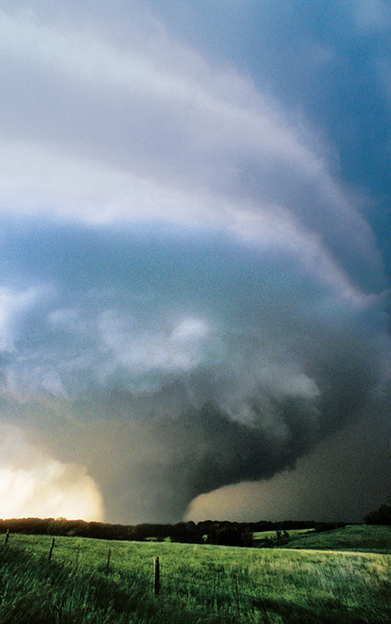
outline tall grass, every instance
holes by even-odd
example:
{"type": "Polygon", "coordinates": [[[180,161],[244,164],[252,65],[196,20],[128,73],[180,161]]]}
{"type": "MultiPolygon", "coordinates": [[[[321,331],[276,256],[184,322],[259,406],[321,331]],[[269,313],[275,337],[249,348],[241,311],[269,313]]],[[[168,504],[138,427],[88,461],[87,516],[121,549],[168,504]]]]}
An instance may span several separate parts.
{"type": "Polygon", "coordinates": [[[383,624],[391,620],[391,556],[382,554],[329,552],[274,549],[248,549],[217,546],[158,543],[117,542],[84,538],[56,537],[52,560],[47,562],[52,537],[12,536],[7,546],[0,546],[0,624],[79,624],[83,623],[110,624],[114,623],[147,624],[158,622],[164,624],[204,624],[268,623],[291,624],[316,622],[320,624],[383,624]],[[153,560],[157,555],[160,559],[161,591],[157,598],[153,593],[153,560]],[[107,558],[109,547],[111,552],[109,573],[106,579],[107,558]]]}

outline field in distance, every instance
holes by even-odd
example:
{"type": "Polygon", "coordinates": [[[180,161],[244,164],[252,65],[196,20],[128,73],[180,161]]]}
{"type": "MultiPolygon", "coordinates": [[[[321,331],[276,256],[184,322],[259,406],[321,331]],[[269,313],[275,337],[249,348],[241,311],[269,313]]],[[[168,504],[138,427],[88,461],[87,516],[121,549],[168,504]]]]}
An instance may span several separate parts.
{"type": "MultiPolygon", "coordinates": [[[[50,563],[48,559],[53,540],[52,536],[10,535],[8,543],[0,545],[0,624],[19,622],[34,624],[137,624],[237,624],[295,624],[299,623],[336,624],[383,624],[391,620],[391,556],[380,552],[341,552],[329,550],[295,550],[295,540],[327,538],[325,534],[297,534],[290,542],[291,548],[240,548],[210,545],[161,542],[133,542],[71,537],[56,537],[50,563]],[[160,563],[160,594],[154,596],[154,561],[157,556],[160,563]]],[[[345,541],[350,534],[357,547],[358,534],[363,540],[366,530],[372,540],[377,529],[377,543],[382,533],[389,535],[388,527],[346,527],[345,541]]]]}
{"type": "MultiPolygon", "coordinates": [[[[303,529],[288,531],[289,537],[283,545],[284,548],[321,550],[326,550],[387,553],[391,555],[391,526],[384,526],[357,524],[322,531],[318,531],[303,529]]],[[[274,544],[278,545],[276,531],[254,532],[254,546],[258,546],[265,543],[265,538],[270,541],[270,545],[274,544]]],[[[284,535],[281,531],[281,538],[284,542],[284,535]]]]}
{"type": "Polygon", "coordinates": [[[289,548],[312,549],[346,551],[387,553],[391,555],[391,526],[362,525],[348,525],[345,527],[319,532],[300,532],[286,545],[289,548]]]}

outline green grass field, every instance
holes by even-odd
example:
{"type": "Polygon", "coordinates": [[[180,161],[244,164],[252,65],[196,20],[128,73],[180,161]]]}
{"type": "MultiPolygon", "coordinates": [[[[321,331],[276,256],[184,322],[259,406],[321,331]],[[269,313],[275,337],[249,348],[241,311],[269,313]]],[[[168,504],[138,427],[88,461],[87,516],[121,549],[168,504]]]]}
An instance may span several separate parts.
{"type": "MultiPolygon", "coordinates": [[[[292,549],[237,548],[220,546],[149,542],[123,542],[70,537],[56,537],[51,562],[48,557],[52,540],[50,536],[13,535],[0,546],[0,624],[77,624],[81,623],[174,624],[276,623],[281,624],[311,623],[326,624],[383,624],[391,620],[391,556],[385,553],[296,550],[293,542],[316,535],[298,535],[291,541],[292,549]],[[154,597],[153,584],[154,559],[159,556],[161,571],[161,587],[159,597],[154,597]],[[109,572],[106,578],[108,554],[110,548],[109,572]]],[[[384,527],[360,527],[363,531],[374,528],[367,540],[379,541],[384,527]]],[[[326,535],[316,534],[324,540],[326,535]]]]}
{"type": "MultiPolygon", "coordinates": [[[[272,540],[276,539],[276,530],[270,530],[266,531],[258,532],[253,533],[254,547],[265,540],[265,538],[272,540]]],[[[314,529],[292,529],[294,530],[289,530],[288,534],[290,539],[292,539],[300,535],[310,533],[314,531],[314,529]]]]}
{"type": "Polygon", "coordinates": [[[391,526],[359,525],[349,525],[345,527],[318,533],[314,532],[301,532],[293,536],[287,545],[288,548],[295,548],[346,551],[387,553],[391,555],[391,526]]]}

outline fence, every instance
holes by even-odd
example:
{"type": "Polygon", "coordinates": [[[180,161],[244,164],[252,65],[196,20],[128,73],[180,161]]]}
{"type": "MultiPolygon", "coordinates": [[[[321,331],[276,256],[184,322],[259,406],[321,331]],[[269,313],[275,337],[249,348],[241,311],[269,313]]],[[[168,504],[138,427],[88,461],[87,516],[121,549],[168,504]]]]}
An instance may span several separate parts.
{"type": "MultiPolygon", "coordinates": [[[[162,600],[166,597],[174,595],[192,599],[215,612],[225,612],[236,613],[239,619],[247,613],[254,613],[254,611],[263,611],[265,616],[264,622],[268,622],[267,613],[261,598],[265,585],[252,584],[249,592],[249,580],[237,572],[231,573],[223,569],[216,573],[213,582],[206,581],[200,576],[186,577],[183,573],[179,574],[172,571],[161,560],[159,556],[151,557],[150,575],[145,584],[145,591],[162,600]]],[[[52,538],[46,556],[40,552],[41,559],[46,559],[48,565],[52,561],[64,565],[72,565],[80,570],[80,542],[75,549],[71,560],[59,559],[56,553],[56,539],[52,538]]],[[[102,557],[101,563],[97,565],[83,564],[83,568],[95,572],[99,569],[101,573],[108,579],[113,572],[119,572],[116,566],[115,553],[110,547],[102,557]]],[[[4,544],[14,544],[20,549],[20,535],[14,534],[12,540],[8,531],[5,537],[4,544]]],[[[35,537],[24,551],[32,556],[37,543],[35,537]]],[[[68,541],[74,538],[64,538],[68,541]]]]}
{"type": "MultiPolygon", "coordinates": [[[[29,594],[34,602],[38,590],[43,594],[52,591],[50,609],[64,609],[74,601],[76,611],[87,602],[91,611],[97,606],[106,614],[108,607],[119,610],[123,622],[131,619],[140,608],[140,621],[200,622],[205,621],[221,624],[255,624],[316,622],[322,624],[353,622],[370,622],[376,624],[391,622],[391,562],[389,554],[284,550],[234,548],[213,546],[128,542],[73,537],[31,536],[8,534],[0,542],[0,568],[3,561],[0,577],[0,608],[6,608],[4,596],[15,580],[18,599],[23,603],[29,594]],[[35,586],[33,591],[20,590],[22,577],[35,586]]],[[[34,621],[17,617],[0,621],[34,621]]],[[[116,618],[102,620],[99,615],[94,621],[110,623],[116,618]]],[[[36,621],[60,622],[59,618],[36,621]]],[[[67,621],[75,621],[71,611],[67,621]]]]}

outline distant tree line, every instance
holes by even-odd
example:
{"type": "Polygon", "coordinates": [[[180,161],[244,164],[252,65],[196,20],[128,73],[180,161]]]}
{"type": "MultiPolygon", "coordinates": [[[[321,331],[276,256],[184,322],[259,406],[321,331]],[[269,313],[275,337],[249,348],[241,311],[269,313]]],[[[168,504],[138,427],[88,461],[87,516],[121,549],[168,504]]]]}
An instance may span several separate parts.
{"type": "Polygon", "coordinates": [[[382,504],[376,509],[371,512],[364,517],[364,521],[368,524],[383,525],[391,525],[391,496],[387,502],[382,504]]]}
{"type": "Polygon", "coordinates": [[[276,540],[265,539],[263,543],[257,545],[266,547],[285,543],[289,537],[288,530],[303,529],[327,530],[344,525],[339,524],[289,521],[281,522],[262,521],[253,523],[243,523],[224,521],[203,521],[196,524],[192,521],[173,524],[156,524],[124,525],[99,522],[88,522],[81,520],[68,520],[64,518],[52,519],[25,518],[17,519],[0,520],[0,533],[19,533],[40,535],[44,534],[56,536],[74,536],[114,540],[142,541],[150,539],[161,541],[168,539],[174,542],[191,543],[201,543],[248,547],[253,545],[253,532],[276,531],[276,540]]]}

